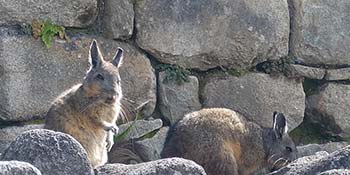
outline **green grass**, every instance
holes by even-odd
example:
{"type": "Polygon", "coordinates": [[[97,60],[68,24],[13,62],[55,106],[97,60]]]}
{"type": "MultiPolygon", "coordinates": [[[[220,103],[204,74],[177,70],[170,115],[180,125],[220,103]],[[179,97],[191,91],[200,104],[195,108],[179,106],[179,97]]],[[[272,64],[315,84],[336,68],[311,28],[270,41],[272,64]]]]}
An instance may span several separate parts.
{"type": "Polygon", "coordinates": [[[178,82],[176,83],[180,85],[183,84],[185,82],[189,82],[189,74],[190,76],[191,72],[182,67],[177,65],[167,64],[160,64],[156,66],[156,69],[160,71],[160,72],[164,71],[165,73],[165,78],[163,81],[163,83],[167,83],[173,81],[178,82]]]}
{"type": "Polygon", "coordinates": [[[114,137],[114,141],[116,141],[116,142],[124,140],[129,134],[135,126],[136,125],[136,121],[140,118],[141,118],[141,114],[138,112],[136,115],[135,119],[133,121],[128,128],[121,133],[114,137]]]}
{"type": "Polygon", "coordinates": [[[140,137],[141,140],[146,139],[147,139],[151,138],[155,136],[159,130],[159,129],[155,130],[154,130],[140,137]]]}
{"type": "Polygon", "coordinates": [[[337,142],[341,141],[345,141],[346,139],[338,136],[332,135],[326,132],[325,133],[326,129],[322,128],[319,124],[311,122],[312,121],[304,120],[302,124],[289,133],[289,134],[297,145],[304,144],[302,145],[314,143],[320,144],[329,142],[333,142],[337,141],[337,142]]]}

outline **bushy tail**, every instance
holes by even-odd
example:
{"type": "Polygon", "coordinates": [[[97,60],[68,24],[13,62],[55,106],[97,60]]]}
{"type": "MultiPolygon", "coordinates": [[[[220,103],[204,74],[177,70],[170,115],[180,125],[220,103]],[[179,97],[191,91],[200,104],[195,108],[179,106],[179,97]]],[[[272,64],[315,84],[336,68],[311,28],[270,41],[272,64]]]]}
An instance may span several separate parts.
{"type": "Polygon", "coordinates": [[[131,140],[126,140],[115,143],[111,150],[108,154],[108,162],[111,163],[136,164],[137,163],[147,162],[150,161],[149,155],[147,154],[148,150],[148,148],[142,144],[138,143],[136,139],[129,139],[131,140]]]}

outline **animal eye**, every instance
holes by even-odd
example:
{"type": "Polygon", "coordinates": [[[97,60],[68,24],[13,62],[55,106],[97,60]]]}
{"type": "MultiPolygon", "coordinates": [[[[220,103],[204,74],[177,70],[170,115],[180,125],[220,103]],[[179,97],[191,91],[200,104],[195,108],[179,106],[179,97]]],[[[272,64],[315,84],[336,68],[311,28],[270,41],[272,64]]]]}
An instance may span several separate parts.
{"type": "Polygon", "coordinates": [[[292,152],[292,148],[288,146],[287,145],[286,149],[288,152],[292,152]]]}
{"type": "Polygon", "coordinates": [[[104,78],[101,74],[97,74],[96,79],[102,80],[103,82],[104,78]]]}

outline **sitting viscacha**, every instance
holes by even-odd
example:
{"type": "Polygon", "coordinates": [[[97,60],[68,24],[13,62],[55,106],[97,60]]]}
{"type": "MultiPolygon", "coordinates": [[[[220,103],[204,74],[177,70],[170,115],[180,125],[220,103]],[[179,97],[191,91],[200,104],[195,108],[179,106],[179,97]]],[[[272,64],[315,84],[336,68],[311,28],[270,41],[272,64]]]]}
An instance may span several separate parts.
{"type": "Polygon", "coordinates": [[[247,175],[264,168],[270,171],[278,169],[287,164],[296,158],[296,148],[294,143],[287,133],[287,123],[283,113],[274,112],[273,117],[273,123],[272,128],[263,128],[253,122],[248,121],[240,114],[229,109],[219,108],[209,108],[190,113],[172,127],[168,134],[164,148],[161,154],[163,158],[170,157],[180,157],[193,160],[204,168],[208,175],[247,175]]]}
{"type": "Polygon", "coordinates": [[[104,60],[96,41],[93,40],[90,47],[89,55],[90,67],[82,83],[74,86],[62,94],[54,101],[47,114],[45,120],[45,128],[69,134],[77,140],[84,148],[87,152],[89,160],[94,168],[104,164],[107,162],[107,153],[112,147],[113,143],[113,136],[118,132],[118,128],[116,125],[116,121],[120,113],[122,93],[119,71],[123,57],[123,50],[118,48],[114,57],[110,62],[104,60]]]}

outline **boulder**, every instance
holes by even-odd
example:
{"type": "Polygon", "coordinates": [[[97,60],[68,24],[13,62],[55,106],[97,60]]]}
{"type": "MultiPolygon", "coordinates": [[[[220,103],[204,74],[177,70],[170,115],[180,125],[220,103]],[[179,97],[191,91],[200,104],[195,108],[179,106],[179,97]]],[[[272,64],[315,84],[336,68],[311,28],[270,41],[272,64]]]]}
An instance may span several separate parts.
{"type": "Polygon", "coordinates": [[[288,54],[289,23],[289,14],[287,0],[282,0],[278,1],[272,0],[259,1],[255,0],[217,0],[185,1],[177,0],[173,1],[163,0],[138,0],[135,6],[136,27],[137,31],[136,40],[137,44],[143,49],[155,56],[160,62],[179,65],[185,68],[204,70],[221,66],[233,68],[247,68],[257,62],[269,59],[277,59],[288,54]]]}
{"type": "Polygon", "coordinates": [[[281,76],[273,77],[267,74],[257,73],[249,73],[241,77],[227,76],[213,76],[207,80],[202,91],[203,105],[205,107],[225,107],[236,111],[242,114],[250,120],[255,122],[260,125],[266,127],[272,127],[272,116],[274,111],[283,112],[287,118],[289,129],[291,130],[298,126],[303,120],[305,105],[305,96],[301,82],[281,76]]]}
{"type": "Polygon", "coordinates": [[[33,125],[15,126],[13,126],[0,129],[0,157],[2,154],[8,147],[16,138],[18,136],[22,134],[23,132],[35,129],[43,129],[43,124],[37,124],[33,125]]]}
{"type": "Polygon", "coordinates": [[[159,75],[158,89],[159,91],[159,105],[162,116],[166,118],[172,124],[179,120],[183,118],[184,114],[201,109],[201,105],[199,101],[199,82],[196,76],[188,76],[188,82],[184,82],[181,84],[179,84],[175,81],[164,81],[166,78],[166,72],[160,72],[159,75]]]}
{"type": "Polygon", "coordinates": [[[350,169],[332,169],[334,170],[330,170],[320,173],[320,175],[350,175],[350,169]]]}
{"type": "Polygon", "coordinates": [[[326,172],[330,170],[339,169],[350,169],[350,146],[348,146],[344,148],[336,151],[328,155],[326,154],[319,154],[300,158],[294,161],[285,167],[280,169],[279,170],[269,174],[270,175],[296,175],[294,174],[303,175],[312,175],[321,174],[322,172],[326,172]]]}
{"type": "Polygon", "coordinates": [[[50,19],[56,24],[69,27],[82,27],[90,25],[96,19],[98,11],[97,8],[97,0],[59,0],[55,1],[39,0],[21,0],[17,1],[0,1],[0,24],[17,23],[31,23],[32,20],[46,20],[50,19]]]}
{"type": "MultiPolygon", "coordinates": [[[[137,120],[134,125],[128,132],[128,133],[125,137],[125,139],[132,139],[139,138],[149,133],[162,127],[163,124],[161,119],[156,119],[154,120],[137,120]]],[[[131,124],[133,124],[134,121],[132,121],[125,124],[118,126],[120,130],[119,129],[119,133],[123,133],[125,130],[129,128],[131,124]]]]}
{"type": "Polygon", "coordinates": [[[325,77],[326,73],[326,70],[321,68],[311,67],[301,65],[291,64],[289,68],[290,68],[289,71],[291,71],[292,76],[295,77],[305,77],[305,78],[321,80],[325,77]]]}
{"type": "Polygon", "coordinates": [[[0,161],[0,174],[3,175],[41,175],[41,173],[37,168],[30,164],[26,162],[14,161],[0,161]]]}
{"type": "Polygon", "coordinates": [[[139,143],[143,145],[147,148],[148,158],[151,160],[157,160],[161,158],[161,153],[163,149],[166,139],[169,128],[170,127],[162,127],[152,138],[148,138],[138,142],[139,143]]]}
{"type": "Polygon", "coordinates": [[[350,65],[350,55],[347,53],[350,48],[350,24],[348,20],[350,16],[348,12],[348,8],[350,4],[350,1],[346,0],[339,0],[335,1],[331,0],[289,0],[291,9],[291,39],[290,46],[291,54],[297,57],[303,64],[318,65],[350,65]]]}
{"type": "Polygon", "coordinates": [[[28,131],[17,137],[15,141],[11,143],[11,144],[5,152],[2,158],[4,160],[15,160],[27,162],[33,165],[39,169],[43,175],[68,175],[66,174],[92,175],[93,171],[92,167],[87,157],[87,153],[86,152],[79,142],[69,135],[63,133],[42,129],[38,129],[34,130],[28,131]]]}
{"type": "MultiPolygon", "coordinates": [[[[1,52],[0,59],[0,96],[0,119],[7,121],[18,121],[29,120],[34,116],[38,116],[42,117],[46,114],[53,100],[60,94],[74,85],[81,82],[89,66],[88,59],[89,48],[92,38],[88,36],[78,37],[72,37],[70,42],[66,42],[59,40],[54,41],[51,48],[47,49],[42,42],[26,35],[19,35],[13,32],[8,32],[0,36],[0,48],[1,52]]],[[[145,55],[141,53],[134,47],[126,43],[98,38],[96,38],[106,59],[112,59],[117,47],[121,47],[125,50],[124,63],[120,70],[124,97],[126,104],[122,104],[125,111],[129,111],[134,109],[141,104],[148,101],[142,111],[145,116],[149,116],[153,113],[156,102],[156,80],[154,70],[145,55]]]]}
{"type": "Polygon", "coordinates": [[[350,103],[349,99],[350,97],[350,85],[330,83],[323,86],[319,92],[308,97],[306,101],[306,113],[309,118],[314,122],[318,123],[331,133],[336,134],[341,136],[350,137],[350,121],[348,117],[348,113],[350,113],[350,107],[349,109],[350,103]]]}
{"type": "Polygon", "coordinates": [[[298,153],[298,157],[301,157],[313,155],[318,152],[321,151],[325,151],[329,153],[331,153],[335,151],[343,148],[349,145],[350,145],[349,142],[328,142],[330,143],[322,144],[310,144],[301,146],[297,146],[298,153]]]}
{"type": "Polygon", "coordinates": [[[101,166],[96,169],[96,175],[166,175],[206,175],[205,171],[201,166],[190,160],[179,158],[169,158],[167,159],[163,159],[155,161],[133,165],[115,164],[108,164],[101,166]]]}
{"type": "Polygon", "coordinates": [[[120,39],[129,39],[131,36],[133,32],[134,22],[134,14],[133,5],[131,1],[127,0],[117,0],[119,1],[111,0],[105,0],[104,3],[104,9],[103,24],[105,29],[104,33],[107,38],[120,39]]]}
{"type": "Polygon", "coordinates": [[[330,81],[337,80],[350,80],[350,68],[343,68],[339,69],[331,69],[327,70],[326,79],[327,80],[332,80],[330,81]]]}

